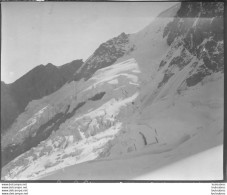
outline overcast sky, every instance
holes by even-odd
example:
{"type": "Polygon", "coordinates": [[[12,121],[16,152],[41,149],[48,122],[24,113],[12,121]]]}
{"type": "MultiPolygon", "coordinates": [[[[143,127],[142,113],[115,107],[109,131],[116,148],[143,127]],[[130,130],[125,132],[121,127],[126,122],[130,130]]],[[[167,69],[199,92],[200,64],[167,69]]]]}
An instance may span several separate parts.
{"type": "Polygon", "coordinates": [[[1,74],[1,80],[7,83],[13,82],[17,79],[36,66],[42,64],[52,63],[58,66],[76,59],[81,59],[86,60],[100,44],[118,35],[123,32],[128,33],[133,33],[138,31],[147,25],[161,12],[177,3],[175,2],[105,2],[47,2],[43,3],[39,2],[2,2],[2,51],[1,74]]]}

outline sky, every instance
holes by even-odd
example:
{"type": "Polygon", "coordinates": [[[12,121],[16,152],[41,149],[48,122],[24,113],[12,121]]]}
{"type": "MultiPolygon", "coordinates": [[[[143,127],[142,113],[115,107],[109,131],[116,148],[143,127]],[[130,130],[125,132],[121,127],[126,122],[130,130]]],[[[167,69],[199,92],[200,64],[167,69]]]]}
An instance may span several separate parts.
{"type": "Polygon", "coordinates": [[[142,29],[147,25],[161,12],[177,3],[175,2],[44,2],[2,2],[2,36],[1,71],[1,80],[7,83],[11,83],[25,74],[36,66],[41,64],[45,65],[49,63],[59,66],[77,59],[82,59],[85,61],[98,47],[102,43],[112,38],[117,36],[123,32],[128,33],[135,33],[142,29]]]}

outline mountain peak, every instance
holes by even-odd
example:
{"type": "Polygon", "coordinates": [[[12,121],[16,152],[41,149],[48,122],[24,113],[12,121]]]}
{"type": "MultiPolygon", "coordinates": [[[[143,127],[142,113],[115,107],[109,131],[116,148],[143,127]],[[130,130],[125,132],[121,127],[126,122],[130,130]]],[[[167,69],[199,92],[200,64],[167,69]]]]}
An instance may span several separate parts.
{"type": "Polygon", "coordinates": [[[129,33],[128,35],[123,32],[118,36],[113,38],[101,44],[95,51],[85,62],[82,66],[75,74],[74,80],[79,80],[83,78],[85,78],[85,80],[89,79],[98,69],[106,67],[111,65],[115,63],[120,57],[124,56],[129,49],[128,47],[129,41],[129,33]]]}
{"type": "Polygon", "coordinates": [[[49,64],[44,65],[48,67],[54,66],[52,63],[47,63],[49,64]]]}

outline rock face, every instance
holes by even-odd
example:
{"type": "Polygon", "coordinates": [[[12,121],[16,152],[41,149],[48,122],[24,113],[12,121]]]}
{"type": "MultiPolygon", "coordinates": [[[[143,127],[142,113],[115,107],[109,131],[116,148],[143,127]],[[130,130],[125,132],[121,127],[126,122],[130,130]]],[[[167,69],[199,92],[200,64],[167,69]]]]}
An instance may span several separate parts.
{"type": "MultiPolygon", "coordinates": [[[[223,20],[224,6],[222,2],[215,2],[211,3],[207,2],[196,2],[198,3],[185,2],[181,6],[176,15],[173,21],[168,24],[164,30],[163,37],[167,37],[167,43],[170,45],[174,45],[175,49],[182,48],[180,55],[173,58],[168,66],[177,65],[179,69],[187,65],[193,58],[188,55],[190,55],[195,57],[199,60],[193,64],[195,70],[191,72],[186,81],[187,86],[194,86],[207,76],[215,72],[224,71],[224,47],[223,43],[224,29],[223,20]],[[178,44],[174,44],[175,41],[178,44]],[[185,62],[185,58],[187,61],[185,62]]],[[[165,61],[160,62],[160,68],[165,65],[165,61]]]]}
{"type": "MultiPolygon", "coordinates": [[[[112,65],[117,59],[121,57],[129,50],[128,46],[129,40],[129,35],[123,33],[119,35],[119,36],[109,40],[98,47],[89,59],[87,59],[83,65],[75,74],[74,80],[77,81],[83,78],[86,80],[90,78],[98,69],[106,67],[112,65]]],[[[134,48],[130,48],[131,52],[134,48]]]]}
{"type": "MultiPolygon", "coordinates": [[[[164,12],[148,26],[137,33],[130,35],[122,34],[102,44],[75,72],[67,84],[57,90],[53,93],[40,99],[30,101],[24,112],[19,115],[2,139],[2,163],[4,167],[2,173],[5,179],[35,179],[53,171],[68,166],[96,159],[107,158],[110,163],[107,167],[111,166],[111,159],[116,157],[120,159],[127,155],[150,155],[148,167],[144,167],[145,160],[140,162],[141,169],[148,170],[150,164],[154,167],[158,165],[173,162],[173,159],[179,159],[223,143],[223,76],[224,59],[223,30],[223,3],[182,2],[164,12]]],[[[50,81],[53,91],[55,86],[60,86],[64,80],[50,81]]],[[[47,68],[53,75],[58,74],[50,63],[47,68]]],[[[4,86],[4,91],[8,90],[8,86],[4,86]]],[[[122,178],[128,173],[122,174],[122,178]]],[[[45,92],[45,87],[41,94],[45,92]]],[[[13,107],[9,109],[18,109],[13,107]]]]}
{"type": "Polygon", "coordinates": [[[4,133],[8,127],[9,127],[19,114],[23,112],[28,103],[32,100],[39,99],[54,92],[64,85],[67,81],[72,80],[73,73],[83,64],[82,60],[76,60],[58,67],[57,67],[50,63],[45,66],[44,65],[40,65],[36,67],[14,82],[14,83],[6,85],[1,82],[1,103],[2,107],[1,114],[1,133],[4,133]]]}

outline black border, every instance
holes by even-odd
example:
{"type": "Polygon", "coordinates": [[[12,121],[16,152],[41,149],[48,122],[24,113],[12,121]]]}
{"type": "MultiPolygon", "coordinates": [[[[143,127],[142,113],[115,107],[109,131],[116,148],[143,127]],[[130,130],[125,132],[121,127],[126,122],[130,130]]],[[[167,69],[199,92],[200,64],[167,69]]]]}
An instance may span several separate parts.
{"type": "MultiPolygon", "coordinates": [[[[1,177],[0,183],[226,183],[227,181],[227,171],[226,167],[227,163],[227,157],[226,159],[227,153],[227,143],[224,141],[227,140],[227,133],[225,133],[226,122],[225,118],[226,114],[226,105],[224,100],[224,119],[223,142],[223,179],[221,180],[2,180],[2,178],[1,177]]],[[[20,3],[26,2],[26,3],[30,2],[32,3],[59,2],[85,2],[85,3],[89,2],[93,3],[97,2],[114,3],[120,3],[124,2],[131,3],[136,3],[141,2],[139,3],[160,2],[158,3],[167,2],[180,2],[178,3],[185,2],[223,2],[224,4],[224,55],[225,56],[227,56],[227,44],[226,46],[225,41],[227,38],[227,33],[226,29],[227,21],[227,13],[226,11],[227,7],[227,3],[225,0],[201,1],[203,0],[198,1],[194,0],[184,0],[178,1],[180,0],[171,1],[173,0],[167,1],[154,1],[150,0],[146,1],[131,1],[133,0],[126,1],[122,1],[116,0],[118,1],[111,0],[107,1],[103,0],[52,0],[0,0],[4,3],[17,2],[22,2],[20,3]]],[[[0,25],[1,33],[0,38],[2,44],[2,7],[0,3],[0,18],[1,16],[0,25]]],[[[224,99],[225,101],[226,93],[225,87],[227,80],[227,78],[224,76],[224,99]]],[[[224,68],[224,74],[225,76],[226,70],[226,68],[224,68]]],[[[224,58],[224,66],[226,62],[226,61],[224,56],[224,58]]],[[[1,43],[0,51],[1,51],[2,45],[1,43]]],[[[0,168],[1,166],[1,159],[0,161],[0,168]]],[[[1,171],[0,169],[0,175],[1,173],[2,169],[1,171]]],[[[0,58],[1,60],[1,55],[0,58]]]]}

